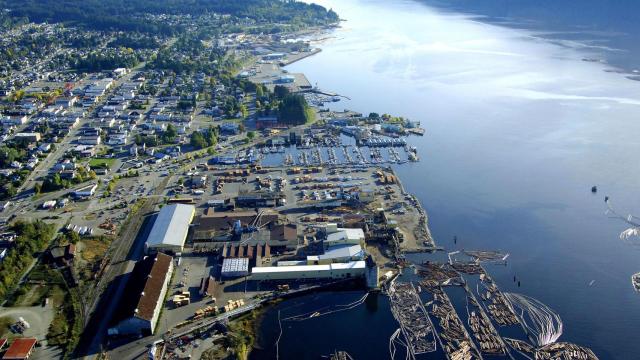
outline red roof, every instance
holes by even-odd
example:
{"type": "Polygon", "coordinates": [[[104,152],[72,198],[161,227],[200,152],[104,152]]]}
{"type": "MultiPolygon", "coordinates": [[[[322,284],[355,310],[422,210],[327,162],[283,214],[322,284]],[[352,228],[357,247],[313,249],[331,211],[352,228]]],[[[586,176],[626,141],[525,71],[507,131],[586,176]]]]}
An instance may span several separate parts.
{"type": "Polygon", "coordinates": [[[31,352],[37,341],[35,338],[18,338],[13,341],[4,355],[2,359],[27,359],[31,352]]]}

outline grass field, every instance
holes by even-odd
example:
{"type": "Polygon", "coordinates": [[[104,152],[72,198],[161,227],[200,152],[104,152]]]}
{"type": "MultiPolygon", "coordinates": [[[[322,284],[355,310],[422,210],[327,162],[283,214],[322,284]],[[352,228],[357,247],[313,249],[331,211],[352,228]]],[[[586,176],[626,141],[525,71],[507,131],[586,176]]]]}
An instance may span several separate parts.
{"type": "Polygon", "coordinates": [[[105,168],[111,169],[115,161],[115,159],[109,158],[94,158],[89,161],[89,166],[93,168],[105,168]]]}
{"type": "Polygon", "coordinates": [[[13,318],[6,316],[4,317],[0,317],[0,336],[4,338],[11,334],[10,327],[15,321],[13,318]]]}
{"type": "Polygon", "coordinates": [[[101,257],[104,256],[109,246],[109,244],[103,241],[91,239],[92,240],[84,240],[82,241],[84,245],[83,249],[81,253],[82,259],[88,262],[92,262],[101,257]]]}

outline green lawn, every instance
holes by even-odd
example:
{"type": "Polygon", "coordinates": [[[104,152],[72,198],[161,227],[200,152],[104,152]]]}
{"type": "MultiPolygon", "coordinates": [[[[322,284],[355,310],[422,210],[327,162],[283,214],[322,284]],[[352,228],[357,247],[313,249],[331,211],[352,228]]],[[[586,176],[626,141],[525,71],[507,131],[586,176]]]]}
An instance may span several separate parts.
{"type": "Polygon", "coordinates": [[[89,166],[92,168],[102,168],[107,167],[105,168],[111,169],[115,161],[115,159],[111,158],[94,158],[89,161],[89,166]]]}

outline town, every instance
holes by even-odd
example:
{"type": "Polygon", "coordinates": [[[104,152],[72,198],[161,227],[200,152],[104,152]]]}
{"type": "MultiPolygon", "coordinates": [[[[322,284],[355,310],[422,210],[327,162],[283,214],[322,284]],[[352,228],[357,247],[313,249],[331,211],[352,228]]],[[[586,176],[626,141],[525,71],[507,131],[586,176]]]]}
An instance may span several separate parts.
{"type": "MultiPolygon", "coordinates": [[[[249,0],[175,3],[167,0],[76,1],[76,8],[61,9],[50,0],[27,0],[22,4],[6,4],[0,16],[4,36],[0,53],[0,353],[1,359],[248,359],[257,342],[259,325],[268,310],[311,294],[357,293],[357,301],[281,318],[278,310],[279,335],[273,346],[278,359],[284,322],[308,320],[355,308],[379,297],[389,304],[384,310],[397,328],[389,334],[390,359],[399,351],[411,359],[430,352],[448,359],[480,359],[484,357],[554,359],[598,359],[591,349],[559,341],[564,323],[552,309],[527,295],[501,291],[487,269],[491,266],[506,266],[509,253],[492,250],[448,250],[432,238],[426,213],[417,197],[405,190],[398,173],[419,166],[423,150],[415,145],[427,133],[428,119],[411,119],[370,109],[363,113],[341,106],[355,94],[341,94],[314,83],[304,73],[291,71],[290,65],[323,52],[318,45],[342,25],[337,13],[320,6],[293,1],[249,0]]],[[[346,350],[332,348],[331,359],[352,359],[346,350]]]]}
{"type": "Polygon", "coordinates": [[[3,299],[2,329],[8,349],[3,358],[137,357],[142,352],[153,358],[177,358],[229,351],[243,357],[250,346],[224,334],[244,331],[229,322],[277,299],[340,285],[375,290],[396,271],[393,261],[401,249],[434,249],[426,224],[426,216],[414,197],[404,191],[391,166],[419,161],[418,150],[407,142],[407,135],[422,136],[421,123],[393,116],[330,110],[324,104],[339,103],[342,96],[313,87],[304,74],[291,74],[283,67],[318,52],[308,40],[336,25],[332,16],[294,27],[265,31],[273,23],[208,12],[200,16],[144,14],[150,23],[167,24],[193,31],[124,32],[23,21],[11,24],[3,45],[13,50],[4,53],[0,94],[2,98],[0,166],[2,238],[0,294],[3,299]]]}

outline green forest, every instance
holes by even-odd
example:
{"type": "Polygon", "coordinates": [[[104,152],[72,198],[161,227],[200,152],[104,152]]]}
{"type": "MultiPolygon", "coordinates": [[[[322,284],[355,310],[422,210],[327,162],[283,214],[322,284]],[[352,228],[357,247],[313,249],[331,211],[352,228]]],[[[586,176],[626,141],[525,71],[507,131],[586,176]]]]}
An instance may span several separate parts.
{"type": "Polygon", "coordinates": [[[112,0],[108,1],[98,0],[26,0],[18,1],[0,0],[0,6],[4,9],[9,9],[13,18],[26,18],[34,22],[66,23],[96,30],[109,30],[132,31],[169,35],[184,30],[175,25],[159,21],[147,21],[141,17],[145,14],[197,15],[208,13],[227,14],[241,18],[246,18],[263,23],[283,23],[303,25],[322,25],[338,21],[337,13],[315,4],[305,4],[297,1],[259,0],[185,0],[181,1],[169,0],[112,0]]]}

